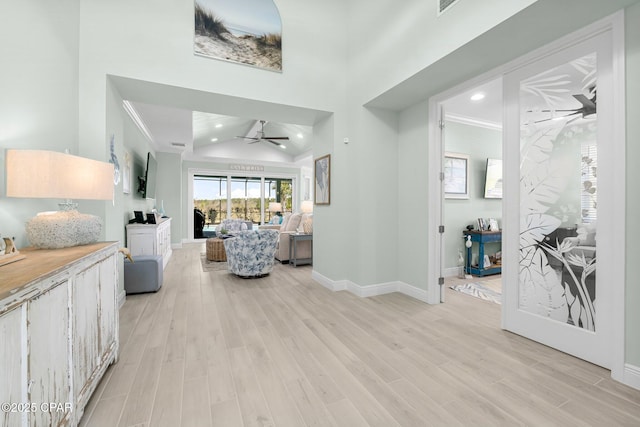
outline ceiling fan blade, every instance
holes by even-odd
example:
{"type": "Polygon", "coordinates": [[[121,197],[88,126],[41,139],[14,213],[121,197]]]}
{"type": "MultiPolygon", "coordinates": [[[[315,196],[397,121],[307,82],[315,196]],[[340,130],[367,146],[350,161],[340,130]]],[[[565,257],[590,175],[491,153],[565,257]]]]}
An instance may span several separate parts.
{"type": "Polygon", "coordinates": [[[248,140],[247,144],[254,144],[260,141],[259,139],[253,139],[249,141],[248,140]]]}
{"type": "Polygon", "coordinates": [[[255,141],[255,142],[259,141],[259,138],[250,137],[242,136],[236,136],[235,138],[241,139],[245,139],[255,141]]]}
{"type": "Polygon", "coordinates": [[[275,137],[264,136],[261,138],[265,139],[270,140],[289,140],[289,137],[275,137]]]}
{"type": "Polygon", "coordinates": [[[282,146],[283,145],[279,142],[272,140],[273,139],[264,138],[264,139],[273,144],[278,146],[282,146]]]}

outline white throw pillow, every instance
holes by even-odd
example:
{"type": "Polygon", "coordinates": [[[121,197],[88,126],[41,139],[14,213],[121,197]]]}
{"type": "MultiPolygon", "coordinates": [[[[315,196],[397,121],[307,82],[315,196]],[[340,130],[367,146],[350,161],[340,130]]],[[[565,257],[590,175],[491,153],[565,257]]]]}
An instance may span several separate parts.
{"type": "Polygon", "coordinates": [[[296,213],[291,215],[287,223],[283,226],[284,230],[282,231],[293,231],[295,232],[300,224],[301,219],[302,215],[300,213],[296,213]]]}

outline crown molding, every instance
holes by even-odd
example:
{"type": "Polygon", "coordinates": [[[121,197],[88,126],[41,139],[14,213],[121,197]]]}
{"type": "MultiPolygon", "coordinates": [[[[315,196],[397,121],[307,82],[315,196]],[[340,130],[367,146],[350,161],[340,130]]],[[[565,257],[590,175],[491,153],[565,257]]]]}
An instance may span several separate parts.
{"type": "Polygon", "coordinates": [[[445,113],[445,120],[458,123],[467,125],[480,127],[495,130],[502,130],[502,123],[493,122],[489,121],[481,120],[457,114],[445,113]]]}

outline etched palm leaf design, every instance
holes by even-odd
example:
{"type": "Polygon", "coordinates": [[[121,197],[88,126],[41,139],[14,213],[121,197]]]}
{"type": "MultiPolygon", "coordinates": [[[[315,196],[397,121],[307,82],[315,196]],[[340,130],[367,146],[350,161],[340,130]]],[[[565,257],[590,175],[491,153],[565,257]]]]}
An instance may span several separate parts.
{"type": "Polygon", "coordinates": [[[544,240],[560,227],[567,211],[577,211],[574,205],[562,199],[572,193],[574,176],[581,173],[579,149],[581,138],[587,126],[594,126],[577,121],[586,115],[572,112],[581,95],[595,102],[596,68],[595,53],[537,75],[521,82],[521,110],[520,213],[520,236],[519,305],[521,309],[543,316],[591,330],[595,330],[595,313],[593,298],[588,289],[587,278],[595,272],[595,258],[591,259],[572,253],[573,244],[558,241],[550,242],[544,240]]]}

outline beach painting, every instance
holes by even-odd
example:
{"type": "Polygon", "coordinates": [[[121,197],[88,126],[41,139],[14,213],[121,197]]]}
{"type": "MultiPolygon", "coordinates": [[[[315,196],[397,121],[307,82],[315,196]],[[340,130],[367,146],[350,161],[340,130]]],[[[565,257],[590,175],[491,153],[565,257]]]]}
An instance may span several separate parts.
{"type": "Polygon", "coordinates": [[[207,57],[244,64],[275,71],[282,71],[282,24],[279,12],[273,0],[195,0],[194,15],[194,54],[207,57]]]}

